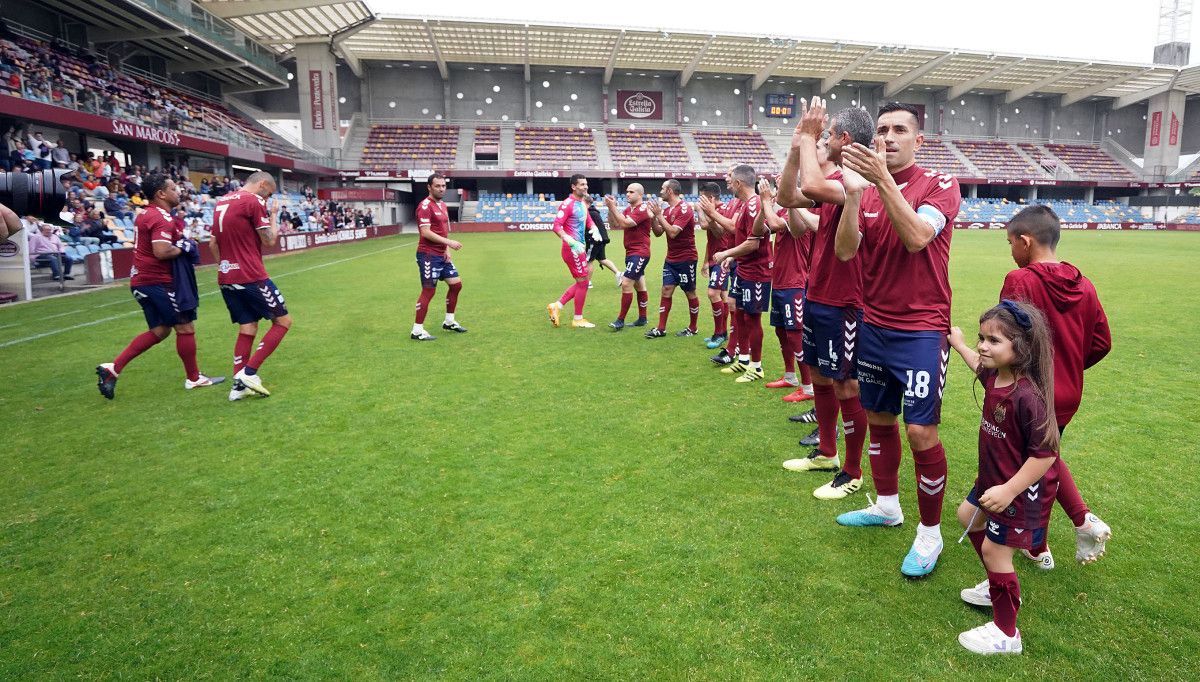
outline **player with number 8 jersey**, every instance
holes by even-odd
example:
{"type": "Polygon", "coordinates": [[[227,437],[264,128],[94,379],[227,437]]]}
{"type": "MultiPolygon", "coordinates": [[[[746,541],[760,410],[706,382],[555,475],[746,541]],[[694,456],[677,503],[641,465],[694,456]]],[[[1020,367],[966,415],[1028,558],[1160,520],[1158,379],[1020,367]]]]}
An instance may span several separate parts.
{"type": "Polygon", "coordinates": [[[278,237],[277,210],[273,202],[269,208],[265,200],[276,192],[276,182],[270,174],[261,171],[250,174],[240,190],[221,197],[215,206],[210,247],[218,263],[218,283],[232,321],[239,326],[233,360],[235,381],[229,396],[230,401],[239,400],[251,392],[265,397],[270,395],[258,374],[260,367],[278,346],[292,324],[282,294],[270,279],[263,262],[261,247],[274,245],[278,237]],[[264,335],[253,355],[249,354],[258,333],[258,320],[269,319],[273,325],[264,335]]]}

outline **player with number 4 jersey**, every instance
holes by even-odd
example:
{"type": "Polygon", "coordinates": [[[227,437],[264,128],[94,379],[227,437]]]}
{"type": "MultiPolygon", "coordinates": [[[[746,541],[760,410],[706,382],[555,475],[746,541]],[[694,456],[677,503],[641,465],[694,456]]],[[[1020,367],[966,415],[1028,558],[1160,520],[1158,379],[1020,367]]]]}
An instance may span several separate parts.
{"type": "Polygon", "coordinates": [[[268,275],[263,262],[261,247],[274,245],[278,237],[277,208],[273,201],[269,207],[266,199],[276,192],[276,182],[269,173],[258,171],[248,177],[240,190],[220,197],[215,207],[210,248],[218,263],[218,283],[232,321],[239,326],[233,357],[234,383],[228,399],[236,402],[251,393],[266,397],[270,395],[257,371],[279,345],[293,323],[282,295],[268,275]],[[272,324],[251,356],[258,331],[258,320],[270,320],[272,324]]]}

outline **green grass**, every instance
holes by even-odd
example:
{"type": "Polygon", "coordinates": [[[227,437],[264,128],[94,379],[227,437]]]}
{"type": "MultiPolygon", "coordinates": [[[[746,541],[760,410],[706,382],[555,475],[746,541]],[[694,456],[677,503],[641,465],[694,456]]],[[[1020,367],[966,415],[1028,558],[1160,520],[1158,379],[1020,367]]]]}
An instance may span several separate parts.
{"type": "MultiPolygon", "coordinates": [[[[1097,566],[1074,565],[1071,524],[1057,512],[1050,532],[1059,567],[1048,574],[1022,564],[1024,657],[979,659],[959,648],[955,635],[989,618],[959,601],[958,591],[981,580],[981,569],[969,544],[948,546],[932,578],[908,583],[897,571],[913,535],[916,511],[909,454],[901,474],[902,501],[911,518],[903,529],[844,529],[833,516],[864,504],[862,493],[841,503],[818,502],[809,494],[825,477],[781,470],[807,429],[789,423],[779,392],[736,384],[715,371],[699,341],[548,327],[543,307],[569,283],[554,240],[546,235],[466,235],[456,260],[465,280],[458,318],[472,331],[421,345],[407,339],[417,287],[411,236],[320,249],[268,261],[296,323],[262,373],[273,397],[229,404],[222,388],[185,392],[173,343],[154,348],[125,369],[113,403],[99,398],[92,373],[144,326],[125,288],[0,309],[0,414],[0,679],[462,678],[1038,678],[1180,679],[1200,669],[1195,596],[1198,411],[1195,404],[1198,234],[1066,234],[1060,252],[1095,281],[1111,319],[1115,350],[1089,374],[1083,408],[1067,433],[1064,452],[1089,503],[1116,531],[1107,556],[1097,566]],[[20,343],[12,341],[118,315],[122,317],[20,343]]],[[[953,240],[954,321],[970,331],[1012,265],[1001,233],[958,232],[953,240]]],[[[974,479],[978,417],[968,370],[956,361],[948,381],[942,434],[950,460],[945,539],[958,539],[953,510],[974,479]]],[[[197,326],[202,370],[227,374],[234,333],[218,296],[206,296],[197,326]]],[[[619,298],[607,275],[597,277],[587,314],[601,326],[615,316],[619,298]]],[[[780,371],[777,345],[767,337],[767,374],[780,371]]],[[[440,293],[428,326],[440,327],[440,293]]],[[[213,271],[205,270],[202,291],[213,291],[213,271]]],[[[687,314],[677,298],[672,329],[687,314]]]]}

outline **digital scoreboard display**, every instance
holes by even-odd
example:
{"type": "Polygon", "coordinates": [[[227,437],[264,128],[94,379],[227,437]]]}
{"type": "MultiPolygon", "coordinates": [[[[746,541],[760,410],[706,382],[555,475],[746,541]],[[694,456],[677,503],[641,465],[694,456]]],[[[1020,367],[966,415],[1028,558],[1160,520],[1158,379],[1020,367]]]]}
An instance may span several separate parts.
{"type": "Polygon", "coordinates": [[[780,94],[771,93],[766,94],[765,113],[766,117],[781,118],[790,118],[794,117],[795,111],[795,96],[788,94],[780,94]]]}

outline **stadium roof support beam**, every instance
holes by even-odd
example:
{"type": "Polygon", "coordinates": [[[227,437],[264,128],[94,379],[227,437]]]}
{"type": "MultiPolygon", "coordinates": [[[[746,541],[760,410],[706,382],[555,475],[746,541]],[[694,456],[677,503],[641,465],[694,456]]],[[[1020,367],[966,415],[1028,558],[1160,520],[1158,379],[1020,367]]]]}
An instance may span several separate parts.
{"type": "Polygon", "coordinates": [[[1071,68],[1027,85],[1011,90],[1005,95],[1005,104],[1011,104],[1060,80],[1091,66],[1091,62],[1078,64],[1071,68]]]}
{"type": "Polygon", "coordinates": [[[527,84],[531,82],[531,67],[530,60],[529,37],[529,25],[525,23],[523,39],[524,73],[524,80],[527,84]]]}
{"type": "Polygon", "coordinates": [[[133,35],[128,28],[123,29],[111,29],[107,30],[99,29],[89,31],[88,36],[89,40],[95,44],[105,44],[138,40],[146,40],[175,38],[187,36],[188,32],[183,29],[165,29],[157,31],[139,31],[133,35]]]}
{"type": "Polygon", "coordinates": [[[363,78],[363,72],[361,60],[344,46],[344,42],[376,21],[376,16],[369,16],[335,33],[331,38],[331,47],[337,51],[342,57],[355,76],[359,78],[363,78]]]}
{"type": "Polygon", "coordinates": [[[821,80],[821,94],[827,93],[857,68],[867,61],[871,57],[878,53],[882,48],[876,47],[855,59],[834,73],[821,80]]]}
{"type": "Polygon", "coordinates": [[[686,87],[696,69],[715,39],[716,35],[710,35],[706,41],[697,52],[696,54],[680,73],[680,87],[686,87]]]}
{"type": "Polygon", "coordinates": [[[883,92],[884,98],[891,97],[897,94],[930,71],[954,56],[956,52],[948,52],[926,62],[902,75],[886,83],[883,92]]]}
{"type": "Polygon", "coordinates": [[[1140,102],[1173,89],[1178,73],[1166,84],[1151,88],[1117,98],[1111,107],[1114,111],[1140,102]]]}
{"type": "Polygon", "coordinates": [[[783,48],[777,57],[768,64],[754,76],[751,85],[751,91],[757,91],[765,82],[784,61],[796,51],[802,41],[794,40],[787,47],[783,48]]]}
{"type": "Polygon", "coordinates": [[[425,26],[426,33],[431,45],[439,72],[443,81],[448,81],[448,68],[437,41],[432,31],[432,27],[426,21],[425,26]]]}
{"type": "Polygon", "coordinates": [[[305,9],[340,4],[339,0],[255,0],[251,2],[214,2],[198,3],[201,7],[215,16],[224,19],[237,18],[291,10],[305,9]]]}
{"type": "Polygon", "coordinates": [[[1000,75],[1013,67],[1025,62],[1025,58],[1021,58],[1002,64],[987,72],[969,80],[952,87],[948,90],[947,99],[952,100],[960,97],[975,88],[1000,75]]]}
{"type": "Polygon", "coordinates": [[[1125,74],[1095,85],[1075,90],[1065,93],[1060,101],[1059,106],[1062,107],[1068,106],[1116,86],[1130,79],[1138,77],[1148,72],[1153,70],[1152,66],[1133,73],[1125,74]]]}
{"type": "Polygon", "coordinates": [[[174,74],[233,68],[238,68],[246,66],[246,62],[242,60],[221,61],[203,60],[198,61],[184,62],[167,62],[167,72],[174,74]]]}
{"type": "Polygon", "coordinates": [[[617,35],[608,61],[605,68],[603,82],[605,86],[610,84],[615,66],[619,50],[624,39],[626,33],[623,28],[617,35]]]}

